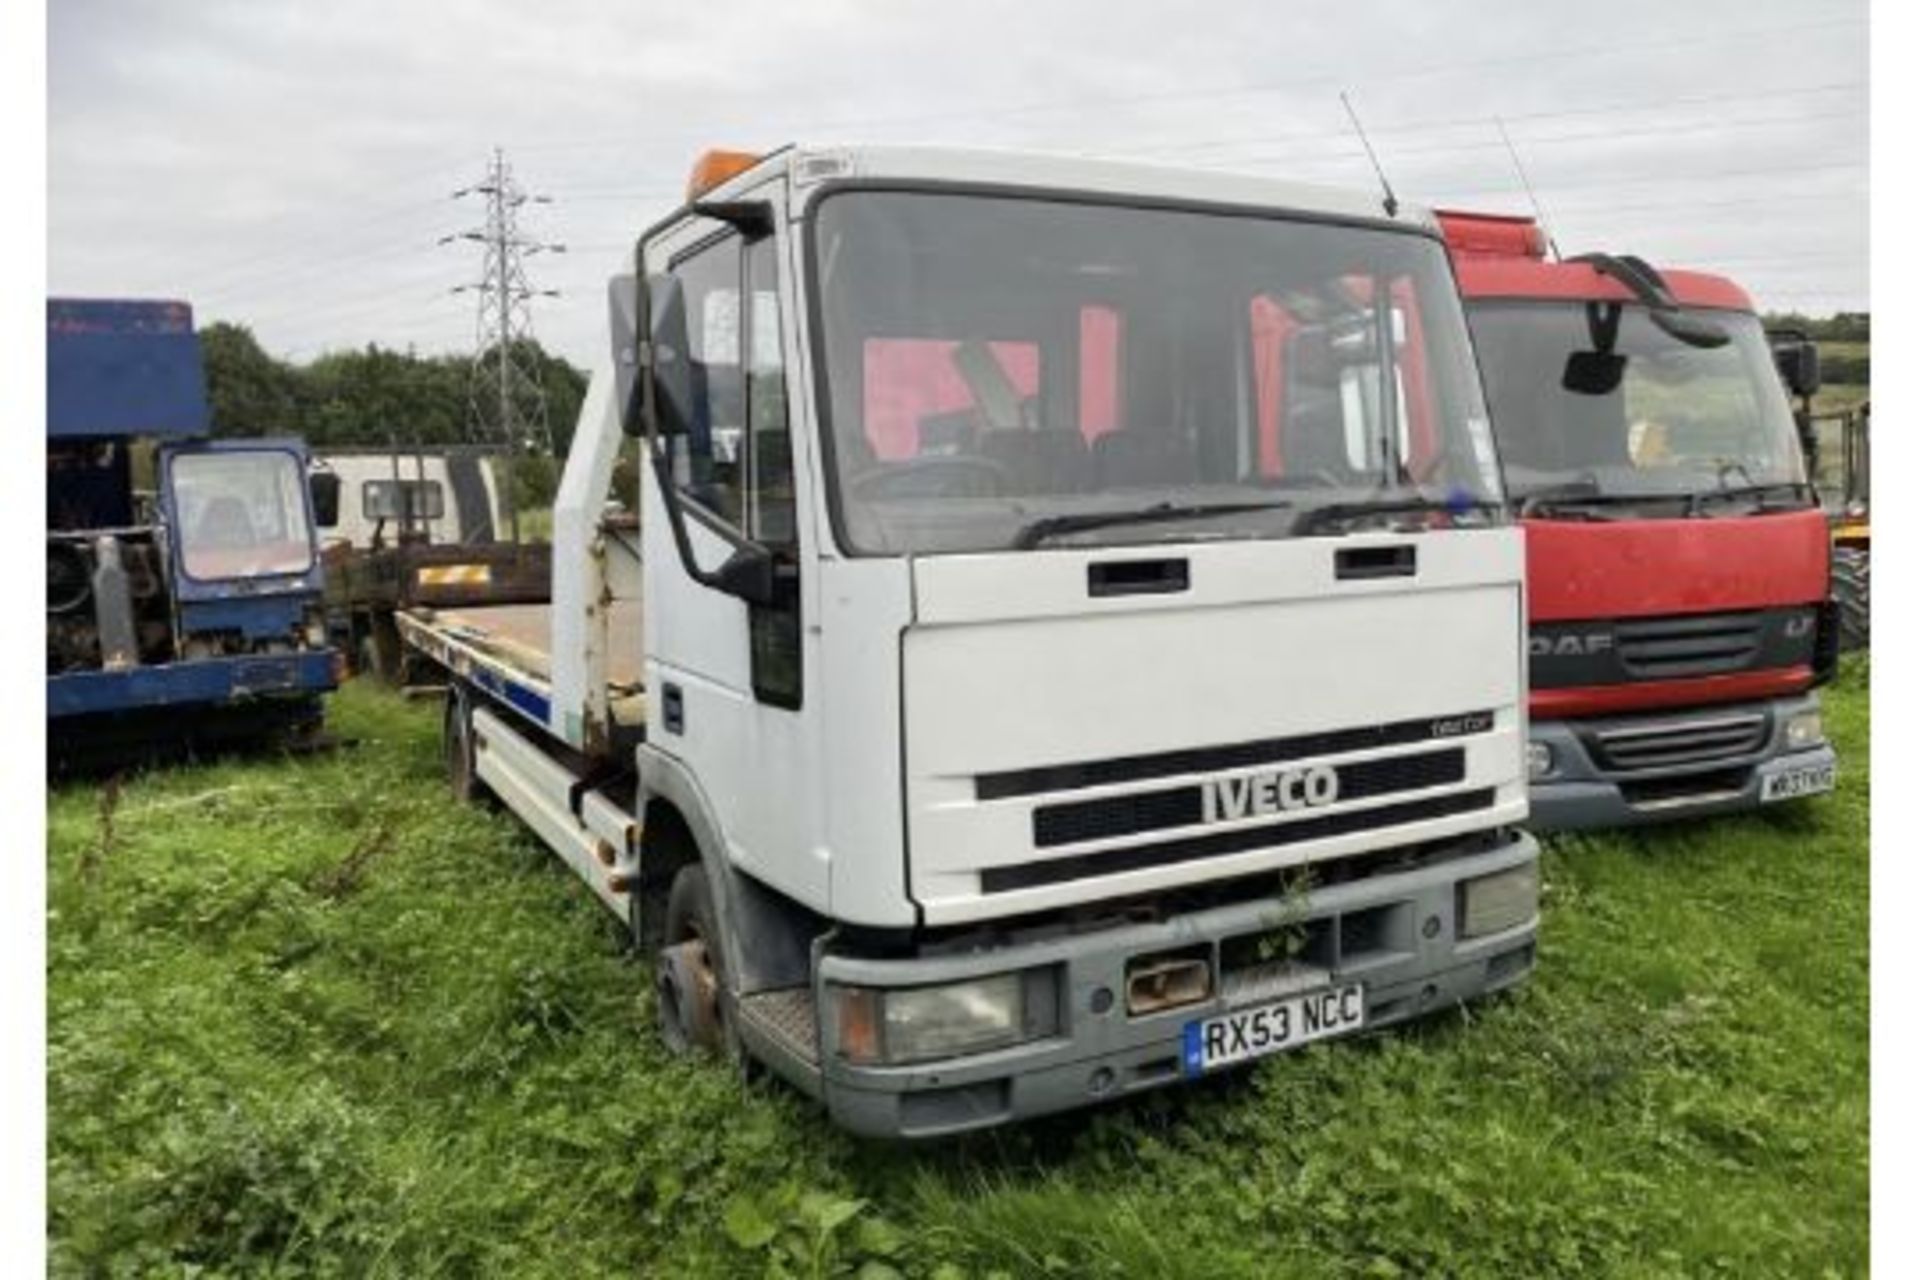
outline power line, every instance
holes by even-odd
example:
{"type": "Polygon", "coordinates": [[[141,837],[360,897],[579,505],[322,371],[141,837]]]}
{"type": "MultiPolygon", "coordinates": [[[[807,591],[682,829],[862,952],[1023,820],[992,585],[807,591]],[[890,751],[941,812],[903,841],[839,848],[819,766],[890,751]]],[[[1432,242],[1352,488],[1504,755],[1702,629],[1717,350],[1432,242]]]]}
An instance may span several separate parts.
{"type": "MultiPolygon", "coordinates": [[[[1678,106],[1711,105],[1737,101],[1766,100],[1857,90],[1867,87],[1863,80],[1793,88],[1708,95],[1693,95],[1624,101],[1581,107],[1529,112],[1500,112],[1499,118],[1509,123],[1664,110],[1678,106]]],[[[1134,157],[1172,152],[1184,156],[1260,143],[1344,139],[1349,131],[1340,127],[1234,136],[1181,143],[1162,143],[1123,148],[1108,154],[1134,157]]],[[[1493,116],[1477,115],[1376,126],[1369,131],[1375,136],[1438,132],[1485,125],[1493,116]]]]}
{"type": "MultiPolygon", "coordinates": [[[[475,342],[470,381],[469,417],[475,440],[498,440],[505,448],[508,491],[511,495],[513,460],[523,449],[536,447],[550,457],[553,452],[544,385],[525,348],[534,345],[530,304],[533,297],[558,297],[558,290],[537,290],[529,283],[524,260],[537,254],[565,252],[564,245],[540,240],[522,233],[518,221],[520,208],[529,203],[550,203],[550,196],[529,194],[515,179],[502,150],[497,147],[483,181],[456,192],[455,198],[480,195],[485,201],[485,226],[443,237],[441,244],[467,239],[483,245],[483,267],[480,281],[455,287],[454,293],[473,292],[478,296],[475,342]]],[[[519,542],[518,506],[509,499],[508,513],[513,541],[519,542]]]]}
{"type": "MultiPolygon", "coordinates": [[[[1622,139],[1679,136],[1704,133],[1717,134],[1739,129],[1771,127],[1866,116],[1864,107],[1840,111],[1685,124],[1680,123],[1529,137],[1524,140],[1529,147],[1554,147],[1571,145],[1612,143],[1622,139]]],[[[1265,163],[1283,161],[1299,164],[1319,164],[1364,159],[1360,152],[1349,150],[1304,155],[1290,150],[1210,158],[1210,163],[1265,163]]],[[[1504,150],[1507,144],[1497,139],[1490,141],[1470,141],[1397,148],[1389,154],[1396,159],[1421,156],[1504,150]]],[[[1494,124],[1491,118],[1479,123],[1494,124]]]]}
{"type": "MultiPolygon", "coordinates": [[[[1604,177],[1552,184],[1557,190],[1580,189],[1594,187],[1624,187],[1658,185],[1680,181],[1756,176],[1769,176],[1783,173],[1806,174],[1818,172],[1860,170],[1869,167],[1865,161],[1816,164],[1787,164],[1728,170],[1692,170],[1648,177],[1604,177]]],[[[1451,203],[1463,196],[1508,195],[1517,194],[1510,188],[1482,188],[1474,190],[1450,192],[1445,199],[1427,198],[1422,201],[1430,205],[1451,203]]]]}
{"type": "MultiPolygon", "coordinates": [[[[1617,56],[1707,45],[1734,44],[1817,30],[1866,25],[1865,18],[1847,17],[1655,41],[1614,41],[1604,44],[1541,49],[1499,57],[1441,62],[1370,76],[1354,76],[1351,65],[1323,73],[1225,89],[1067,99],[972,111],[951,111],[879,118],[868,115],[827,118],[794,126],[803,133],[849,126],[871,127],[1004,118],[1052,112],[1131,107],[1178,101],[1202,101],[1262,94],[1315,85],[1346,84],[1372,85],[1518,64],[1533,65],[1546,61],[1617,56]]],[[[688,136],[684,131],[646,135],[626,134],[617,138],[579,139],[561,142],[515,144],[517,150],[538,152],[619,149],[646,142],[676,142],[688,136]]]]}

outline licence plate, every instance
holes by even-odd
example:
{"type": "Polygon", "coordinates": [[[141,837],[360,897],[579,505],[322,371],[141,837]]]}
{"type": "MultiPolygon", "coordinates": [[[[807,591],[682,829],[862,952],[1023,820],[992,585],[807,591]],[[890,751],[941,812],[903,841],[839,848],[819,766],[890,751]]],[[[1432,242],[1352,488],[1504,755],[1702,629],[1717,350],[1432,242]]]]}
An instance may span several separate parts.
{"type": "Polygon", "coordinates": [[[1307,992],[1185,1024],[1183,1040],[1183,1071],[1188,1076],[1197,1076],[1217,1068],[1298,1047],[1312,1041],[1358,1031],[1365,1023],[1364,985],[1352,983],[1307,992]]]}
{"type": "Polygon", "coordinates": [[[1835,785],[1835,768],[1830,763],[1786,770],[1764,776],[1760,798],[1763,803],[1795,798],[1832,791],[1835,785]]]}

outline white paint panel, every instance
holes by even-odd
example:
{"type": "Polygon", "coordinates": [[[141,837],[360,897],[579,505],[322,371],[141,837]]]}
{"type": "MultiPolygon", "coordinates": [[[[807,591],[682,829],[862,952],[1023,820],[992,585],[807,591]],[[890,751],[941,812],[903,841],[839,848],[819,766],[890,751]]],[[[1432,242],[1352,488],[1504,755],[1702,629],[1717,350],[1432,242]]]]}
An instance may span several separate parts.
{"type": "Polygon", "coordinates": [[[581,878],[608,909],[624,921],[628,914],[627,895],[610,889],[607,869],[595,856],[596,835],[580,824],[568,807],[568,795],[575,776],[510,728],[504,721],[480,707],[472,713],[476,736],[476,773],[524,823],[581,878]]]}
{"type": "MultiPolygon", "coordinates": [[[[946,558],[917,564],[918,623],[903,639],[908,814],[913,890],[931,922],[982,918],[1299,863],[1524,818],[1522,546],[1517,530],[1280,542],[1166,545],[1138,549],[946,558]],[[1468,776],[1459,786],[1339,805],[1356,808],[1455,790],[1495,787],[1503,798],[1494,811],[1056,886],[982,897],[980,870],[1174,838],[1191,831],[1161,831],[1089,845],[1034,849],[1030,810],[1061,795],[979,803],[972,780],[979,774],[1092,761],[1477,712],[1497,712],[1494,732],[1466,740],[1468,776]],[[1089,598],[1085,566],[1100,558],[1187,557],[1193,586],[1180,594],[1089,598]],[[1336,550],[1378,542],[1412,542],[1419,548],[1417,576],[1340,582],[1332,570],[1336,550]]],[[[1077,799],[1178,785],[1182,778],[1160,779],[1070,794],[1077,799]]],[[[1372,751],[1333,758],[1352,759],[1395,753],[1372,751]]]]}
{"type": "Polygon", "coordinates": [[[820,679],[809,691],[817,694],[825,733],[819,777],[825,808],[825,855],[831,857],[833,914],[840,920],[877,926],[909,926],[916,919],[906,885],[907,850],[901,802],[900,638],[911,621],[911,577],[905,560],[868,559],[820,562],[820,679]]]}
{"type": "Polygon", "coordinates": [[[576,748],[586,747],[582,718],[606,722],[606,648],[608,641],[604,612],[598,607],[604,584],[601,561],[588,553],[609,491],[612,469],[623,437],[614,392],[615,378],[609,357],[594,370],[582,404],[553,511],[552,617],[553,633],[550,652],[553,692],[548,728],[576,748]]]}

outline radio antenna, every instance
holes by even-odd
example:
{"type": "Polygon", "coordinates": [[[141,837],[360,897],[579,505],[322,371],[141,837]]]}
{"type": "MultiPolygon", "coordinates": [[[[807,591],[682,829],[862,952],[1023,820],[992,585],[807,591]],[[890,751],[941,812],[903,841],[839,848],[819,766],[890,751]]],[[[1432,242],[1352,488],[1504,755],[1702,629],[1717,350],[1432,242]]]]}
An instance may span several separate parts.
{"type": "Polygon", "coordinates": [[[1548,248],[1557,263],[1563,259],[1551,229],[1549,221],[1518,152],[1510,137],[1502,119],[1496,115],[1494,122],[1533,209],[1546,241],[1548,248]]]}
{"type": "Polygon", "coordinates": [[[1388,217],[1396,216],[1399,203],[1382,166],[1346,93],[1343,89],[1339,94],[1340,99],[1375,171],[1383,191],[1383,208],[1388,217]]]}

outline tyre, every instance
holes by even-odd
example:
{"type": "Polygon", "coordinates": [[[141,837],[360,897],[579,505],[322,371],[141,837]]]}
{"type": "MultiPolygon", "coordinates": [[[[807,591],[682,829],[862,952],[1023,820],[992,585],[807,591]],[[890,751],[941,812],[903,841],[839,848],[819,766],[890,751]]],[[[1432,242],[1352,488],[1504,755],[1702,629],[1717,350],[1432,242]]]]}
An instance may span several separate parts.
{"type": "Polygon", "coordinates": [[[450,689],[446,698],[443,728],[443,751],[450,790],[455,800],[463,804],[477,803],[484,794],[484,785],[478,778],[475,763],[475,742],[470,699],[461,689],[450,689]]]}
{"type": "Polygon", "coordinates": [[[678,1055],[702,1052],[737,1060],[740,1054],[723,998],[724,974],[718,924],[704,867],[694,861],[677,870],[669,892],[663,930],[663,945],[657,954],[655,976],[658,1015],[662,1038],[669,1051],[678,1055]]]}
{"type": "Polygon", "coordinates": [[[1832,552],[1832,592],[1838,607],[1841,651],[1868,649],[1870,636],[1870,555],[1866,549],[1837,545],[1832,552]]]}
{"type": "Polygon", "coordinates": [[[403,667],[406,655],[397,626],[390,613],[375,613],[371,619],[368,634],[369,670],[380,683],[395,687],[403,684],[403,667]]]}

